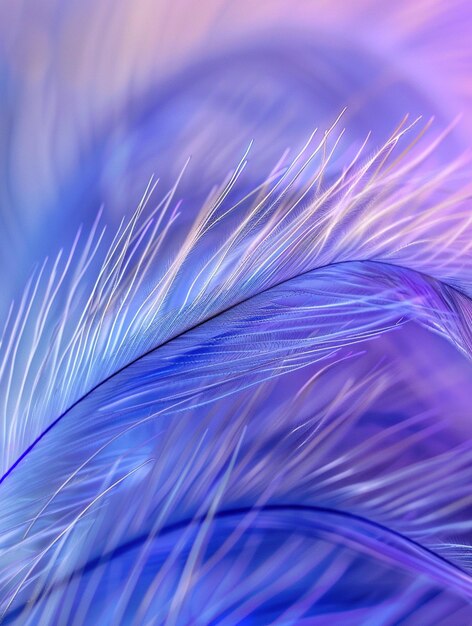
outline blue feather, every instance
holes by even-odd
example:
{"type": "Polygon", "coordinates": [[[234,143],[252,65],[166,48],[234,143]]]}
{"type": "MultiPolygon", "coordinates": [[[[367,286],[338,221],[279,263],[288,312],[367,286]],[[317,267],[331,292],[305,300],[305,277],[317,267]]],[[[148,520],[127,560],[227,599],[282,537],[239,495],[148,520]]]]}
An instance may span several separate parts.
{"type": "MultiPolygon", "coordinates": [[[[0,85],[9,96],[0,106],[11,132],[0,149],[6,184],[0,193],[1,243],[2,277],[0,351],[0,623],[28,625],[260,624],[462,626],[472,623],[471,518],[472,457],[469,392],[471,375],[470,159],[463,150],[471,141],[466,122],[452,122],[460,98],[450,71],[451,101],[438,103],[434,81],[411,80],[399,57],[394,64],[388,44],[332,41],[323,31],[265,30],[255,39],[207,40],[201,49],[186,42],[168,69],[148,70],[154,46],[138,39],[126,51],[149,47],[135,74],[124,52],[106,91],[93,89],[99,74],[69,72],[78,94],[73,100],[59,67],[75,70],[62,41],[45,41],[17,8],[26,35],[24,75],[11,65],[19,43],[5,31],[6,50],[0,61],[0,85]],[[20,147],[29,127],[36,138],[31,154],[20,147]],[[436,132],[420,114],[436,116],[436,132]],[[36,110],[25,105],[25,94],[33,94],[36,110]],[[32,261],[45,257],[26,277],[32,261]]],[[[61,30],[72,17],[87,16],[86,56],[107,48],[97,36],[109,8],[104,0],[92,12],[87,1],[52,11],[61,30]]],[[[127,10],[118,2],[110,28],[133,31],[127,10]]],[[[163,4],[140,1],[146,17],[163,10],[163,4]]],[[[117,66],[115,45],[103,68],[117,66]]],[[[320,22],[330,23],[330,10],[320,7],[320,22]]]]}
{"type": "MultiPolygon", "coordinates": [[[[471,338],[462,316],[471,314],[468,296],[423,272],[383,260],[383,241],[374,235],[362,261],[349,260],[349,249],[365,229],[366,206],[390,207],[411,199],[407,186],[399,195],[390,173],[391,149],[388,145],[361,167],[352,167],[303,206],[319,175],[315,173],[300,190],[295,184],[312,158],[293,166],[248,204],[226,205],[226,198],[242,169],[245,160],[175,248],[174,258],[162,267],[153,261],[174,218],[171,207],[175,189],[164,197],[157,211],[144,212],[149,190],[129,224],[120,229],[106,252],[97,252],[93,237],[80,244],[43,279],[40,270],[28,293],[35,293],[16,322],[22,330],[11,353],[10,388],[21,384],[19,402],[7,396],[6,407],[16,407],[7,439],[14,459],[1,478],[3,508],[0,519],[2,612],[5,620],[68,622],[74,614],[83,623],[186,623],[204,614],[203,622],[239,623],[247,613],[262,622],[300,611],[320,620],[330,612],[329,594],[342,594],[363,567],[385,579],[385,590],[366,591],[366,579],[357,582],[362,603],[349,602],[349,609],[381,610],[399,594],[427,597],[445,586],[449,589],[445,605],[460,610],[472,590],[463,566],[467,548],[458,553],[459,537],[467,542],[467,487],[472,471],[472,455],[455,433],[455,422],[464,418],[461,404],[450,423],[437,414],[437,389],[411,390],[394,348],[400,335],[414,371],[421,366],[411,343],[423,335],[439,350],[458,350],[456,361],[470,354],[471,338]],[[434,475],[444,456],[453,457],[461,449],[461,462],[449,464],[449,474],[424,484],[424,467],[434,475]],[[380,185],[368,173],[380,165],[388,173],[380,185]],[[30,334],[26,330],[35,305],[40,310],[30,334]],[[240,568],[249,568],[252,583],[242,584],[240,568]],[[38,345],[39,355],[22,350],[22,343],[38,345]],[[219,590],[213,606],[206,593],[216,585],[219,590]],[[226,240],[219,236],[232,225],[226,240]],[[32,384],[32,397],[23,391],[32,384]]],[[[410,265],[428,269],[437,251],[420,255],[410,247],[410,265]]]]}

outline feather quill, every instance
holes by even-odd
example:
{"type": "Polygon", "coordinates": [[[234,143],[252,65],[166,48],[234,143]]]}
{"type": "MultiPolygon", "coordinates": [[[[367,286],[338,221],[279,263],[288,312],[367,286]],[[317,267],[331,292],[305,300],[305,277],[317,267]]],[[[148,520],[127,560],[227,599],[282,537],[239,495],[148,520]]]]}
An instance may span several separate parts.
{"type": "MultiPolygon", "coordinates": [[[[182,219],[179,181],[158,200],[159,184],[151,181],[134,215],[110,237],[98,218],[88,235],[78,234],[70,249],[36,268],[21,300],[7,316],[1,345],[2,457],[0,536],[0,609],[4,623],[138,624],[241,623],[250,618],[262,623],[379,623],[380,615],[405,620],[414,607],[424,607],[424,624],[434,614],[470,616],[469,531],[472,451],[461,435],[468,415],[460,397],[452,399],[446,380],[418,391],[401,362],[407,353],[411,372],[421,373],[425,366],[415,347],[419,341],[431,353],[444,354],[462,376],[470,375],[470,223],[467,182],[451,189],[451,180],[465,180],[466,157],[437,168],[430,162],[445,135],[416,143],[415,130],[405,119],[381,148],[365,157],[366,146],[339,156],[339,118],[314,146],[315,134],[288,165],[278,163],[261,186],[239,195],[250,151],[205,202],[192,223],[182,219]],[[368,592],[370,578],[377,580],[376,589],[368,592]],[[440,406],[448,398],[448,419],[440,406]],[[333,597],[347,600],[333,609],[333,597]]],[[[428,373],[439,381],[440,358],[428,373]]]]}

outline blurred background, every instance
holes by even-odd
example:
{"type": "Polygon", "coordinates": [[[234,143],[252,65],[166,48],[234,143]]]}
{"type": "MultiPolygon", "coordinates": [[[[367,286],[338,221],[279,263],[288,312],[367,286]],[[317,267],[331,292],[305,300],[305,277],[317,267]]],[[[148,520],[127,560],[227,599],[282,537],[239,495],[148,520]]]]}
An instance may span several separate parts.
{"type": "Polygon", "coordinates": [[[135,209],[151,177],[158,178],[160,197],[173,186],[189,156],[190,162],[178,186],[183,216],[192,214],[215,185],[239,162],[250,141],[254,141],[243,183],[249,190],[266,178],[287,149],[292,155],[316,127],[324,131],[344,108],[345,148],[356,149],[371,131],[371,150],[388,136],[406,114],[413,118],[434,116],[439,128],[447,127],[460,113],[464,115],[436,156],[447,160],[468,146],[472,125],[470,117],[470,13],[467,2],[358,0],[352,2],[271,0],[261,2],[212,0],[202,2],[149,0],[21,0],[0,3],[0,256],[2,287],[0,311],[21,291],[35,263],[69,245],[81,224],[90,225],[102,206],[105,223],[112,226],[135,209]]]}

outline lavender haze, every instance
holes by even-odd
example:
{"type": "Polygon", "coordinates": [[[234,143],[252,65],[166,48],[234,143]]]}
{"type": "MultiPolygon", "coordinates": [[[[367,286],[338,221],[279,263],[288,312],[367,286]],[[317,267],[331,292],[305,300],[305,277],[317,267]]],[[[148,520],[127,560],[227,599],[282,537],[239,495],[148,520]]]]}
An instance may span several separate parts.
{"type": "Polygon", "coordinates": [[[0,0],[0,624],[77,626],[292,625],[326,626],[470,626],[472,622],[472,225],[470,149],[472,145],[472,10],[469,2],[358,0],[352,2],[185,0],[0,0]]]}

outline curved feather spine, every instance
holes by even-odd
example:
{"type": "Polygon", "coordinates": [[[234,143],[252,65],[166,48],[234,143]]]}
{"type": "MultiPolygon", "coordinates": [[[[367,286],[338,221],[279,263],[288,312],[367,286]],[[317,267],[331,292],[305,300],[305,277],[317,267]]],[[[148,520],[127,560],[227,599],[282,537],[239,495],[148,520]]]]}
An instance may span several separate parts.
{"type": "MultiPolygon", "coordinates": [[[[256,293],[253,282],[256,278],[262,280],[257,285],[262,291],[270,286],[274,276],[284,272],[284,267],[278,266],[278,251],[274,244],[279,244],[287,264],[294,263],[294,268],[288,267],[285,274],[287,281],[304,267],[307,272],[321,260],[327,243],[339,227],[339,220],[356,212],[356,201],[362,211],[366,197],[373,203],[377,191],[382,202],[389,200],[390,185],[392,181],[388,175],[382,185],[376,180],[369,179],[367,187],[356,191],[355,187],[360,184],[373,167],[377,173],[379,159],[385,162],[385,149],[369,161],[368,167],[361,168],[361,176],[357,170],[353,172],[354,180],[349,184],[346,172],[321,195],[322,199],[315,199],[309,206],[309,210],[303,209],[296,217],[295,224],[278,219],[283,211],[284,203],[277,205],[291,189],[293,178],[287,187],[273,200],[269,194],[250,211],[243,227],[236,231],[236,237],[230,238],[229,246],[225,243],[210,259],[217,266],[213,277],[202,286],[195,297],[190,299],[187,292],[184,305],[176,305],[172,300],[180,272],[187,269],[194,252],[202,240],[203,235],[208,235],[214,227],[222,221],[219,216],[212,220],[219,200],[210,209],[209,214],[204,214],[195,234],[188,235],[183,251],[169,267],[157,283],[155,309],[146,309],[147,304],[130,312],[123,303],[129,298],[131,303],[141,287],[142,278],[136,277],[136,282],[126,276],[124,289],[120,291],[120,283],[125,276],[124,269],[129,266],[128,251],[131,255],[140,253],[140,246],[145,239],[147,232],[153,232],[151,221],[145,221],[142,226],[138,226],[141,209],[129,225],[124,228],[113,244],[111,254],[106,256],[105,267],[109,264],[112,268],[110,274],[100,273],[99,280],[87,302],[93,302],[93,323],[98,325],[80,329],[80,333],[90,333],[93,338],[90,359],[97,360],[101,345],[105,347],[105,353],[112,347],[119,352],[119,336],[115,339],[111,338],[116,329],[122,330],[125,324],[125,319],[118,316],[133,313],[133,321],[139,320],[147,331],[152,327],[150,320],[154,314],[160,314],[164,322],[168,322],[169,326],[163,330],[157,328],[157,336],[165,337],[168,332],[171,339],[175,321],[169,319],[177,309],[186,318],[182,324],[184,332],[187,324],[192,328],[208,317],[210,307],[215,307],[218,313],[218,305],[231,309],[234,305],[227,292],[232,296],[231,289],[237,286],[239,295],[243,290],[239,282],[243,278],[248,300],[256,293]],[[245,239],[257,226],[255,239],[249,239],[249,249],[251,254],[243,258],[237,272],[232,269],[231,262],[245,239]],[[326,224],[328,229],[321,249],[312,259],[311,237],[318,237],[326,224]],[[333,198],[340,191],[340,204],[334,204],[333,219],[329,210],[318,219],[317,212],[322,212],[327,201],[333,198]],[[265,249],[270,252],[264,264],[259,264],[265,249]],[[110,319],[112,310],[117,310],[118,318],[110,319]],[[166,310],[167,301],[171,301],[171,306],[166,310]],[[264,206],[269,198],[269,207],[264,206]],[[103,299],[106,304],[100,309],[103,299]],[[310,218],[314,218],[314,224],[310,223],[310,218]],[[273,266],[278,270],[274,275],[273,266]],[[121,242],[125,242],[123,248],[120,247],[121,242]],[[340,211],[343,206],[346,201],[346,207],[340,211]],[[285,242],[288,248],[281,245],[285,242]]],[[[462,345],[459,334],[450,334],[451,326],[446,316],[444,327],[437,327],[448,336],[467,353],[468,349],[467,339],[462,345]]],[[[146,247],[144,256],[140,257],[137,267],[141,271],[144,259],[153,258],[152,248],[146,247]]],[[[334,249],[330,264],[349,261],[334,249]]],[[[80,353],[73,368],[83,368],[83,357],[80,353]]],[[[430,180],[420,191],[429,197],[431,186],[430,180]]],[[[223,190],[223,195],[228,194],[228,185],[232,185],[238,176],[233,176],[228,184],[223,190]]],[[[459,241],[451,240],[461,245],[464,228],[462,223],[459,232],[459,241]]],[[[289,211],[294,211],[293,207],[298,208],[297,202],[290,198],[289,211]]],[[[90,384],[92,369],[90,363],[85,385],[90,384]]],[[[398,204],[393,203],[395,210],[403,205],[395,196],[395,187],[393,195],[398,204]]],[[[195,278],[192,284],[199,284],[198,267],[194,274],[195,278]]],[[[412,255],[410,262],[414,267],[417,260],[416,255],[412,255]]],[[[410,194],[405,194],[404,202],[408,204],[411,200],[410,194]]],[[[439,203],[438,213],[444,211],[444,203],[439,203]]],[[[354,232],[352,237],[353,241],[358,241],[359,235],[354,232]]],[[[69,345],[73,345],[77,335],[74,334],[69,345]]],[[[308,185],[309,192],[314,183],[311,179],[308,185]]],[[[127,338],[134,335],[127,328],[127,338]]],[[[432,183],[442,182],[441,176],[432,183]]],[[[88,334],[83,344],[89,343],[88,334]]],[[[143,301],[147,303],[149,299],[147,294],[143,301]]],[[[59,287],[63,280],[63,273],[59,281],[59,287]]],[[[424,225],[423,220],[419,220],[420,227],[424,225]]],[[[158,239],[160,247],[164,240],[158,239]]],[[[57,356],[60,350],[56,345],[57,356]]],[[[393,147],[389,145],[387,152],[393,147]]],[[[429,260],[435,256],[430,254],[429,260]]],[[[137,324],[138,331],[142,327],[137,324]]],[[[62,338],[62,330],[58,334],[62,338]]],[[[455,214],[454,221],[459,217],[455,214]]],[[[47,290],[51,289],[48,282],[47,290]]],[[[383,260],[380,253],[379,260],[383,260]]]]}
{"type": "Polygon", "coordinates": [[[328,142],[333,126],[307,159],[303,156],[310,146],[306,144],[286,172],[255,204],[246,209],[239,202],[218,214],[218,210],[244,169],[245,156],[215,200],[204,206],[191,228],[179,236],[176,230],[176,208],[168,215],[176,187],[145,217],[143,211],[155,187],[148,187],[136,212],[127,225],[120,227],[108,248],[103,245],[104,231],[96,235],[97,221],[79,253],[77,237],[57,279],[55,269],[61,262],[61,255],[56,259],[47,281],[32,277],[33,295],[28,309],[40,314],[32,349],[25,362],[15,366],[22,340],[29,345],[30,339],[23,330],[29,317],[22,304],[13,326],[7,326],[11,339],[3,352],[0,379],[6,391],[3,410],[6,449],[2,457],[5,471],[26,442],[46,425],[50,414],[59,413],[94,385],[143,351],[221,308],[231,305],[234,291],[243,296],[252,294],[282,278],[330,263],[353,259],[389,260],[458,284],[468,292],[461,275],[462,263],[468,252],[468,215],[456,210],[449,216],[447,206],[459,206],[468,195],[467,189],[406,218],[401,213],[412,201],[423,202],[463,165],[462,157],[447,171],[426,178],[423,187],[415,179],[411,195],[408,188],[397,189],[398,183],[414,173],[430,155],[431,147],[426,147],[413,159],[390,169],[389,156],[407,130],[401,128],[362,166],[356,169],[359,152],[334,182],[299,209],[300,202],[320,180],[327,164],[324,160],[299,193],[295,187],[301,175],[328,142]],[[213,230],[225,227],[237,210],[238,225],[226,242],[217,247],[199,271],[191,269],[201,248],[206,246],[213,230]],[[443,274],[426,237],[435,224],[434,214],[441,220],[442,237],[451,243],[444,252],[443,266],[448,261],[448,275],[443,274]],[[166,270],[155,263],[156,255],[164,253],[163,248],[172,228],[173,235],[183,241],[174,245],[179,250],[166,270]],[[379,225],[371,223],[374,215],[365,220],[365,202],[377,202],[376,219],[389,224],[390,231],[397,222],[403,229],[385,240],[379,225]],[[356,219],[348,228],[349,238],[336,236],[344,220],[356,219]],[[38,381],[45,373],[49,382],[40,396],[34,392],[38,381]],[[183,287],[185,293],[179,305],[172,301],[183,287]],[[147,294],[142,286],[154,281],[154,286],[147,294]],[[15,394],[17,400],[12,408],[8,393],[15,394]],[[74,274],[68,271],[73,259],[75,266],[74,274]],[[68,292],[64,306],[58,301],[68,292]],[[401,248],[395,247],[395,240],[402,241],[401,248]],[[231,270],[235,256],[239,260],[231,270]],[[202,284],[202,271],[207,276],[202,284]]]}

